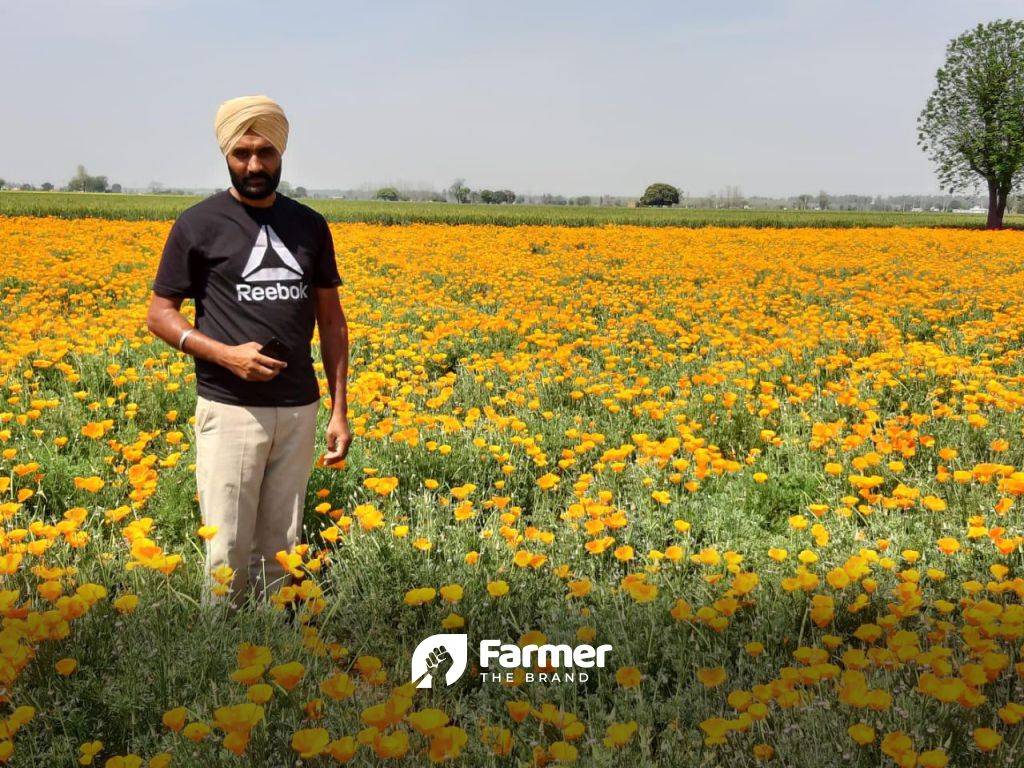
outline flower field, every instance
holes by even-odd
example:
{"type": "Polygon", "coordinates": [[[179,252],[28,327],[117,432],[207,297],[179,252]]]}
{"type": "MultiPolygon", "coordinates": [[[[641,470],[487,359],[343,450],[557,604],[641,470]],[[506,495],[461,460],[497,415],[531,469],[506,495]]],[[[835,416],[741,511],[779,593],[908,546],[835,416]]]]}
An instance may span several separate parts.
{"type": "Polygon", "coordinates": [[[193,472],[194,383],[191,360],[150,337],[144,319],[150,283],[170,222],[0,217],[0,615],[0,761],[21,766],[533,765],[1019,766],[1024,760],[1024,422],[1024,248],[1020,233],[937,229],[677,228],[332,224],[352,345],[348,407],[356,438],[343,469],[315,468],[308,490],[305,545],[281,556],[299,580],[273,606],[234,614],[199,606],[202,543],[193,472]],[[609,666],[576,683],[529,682],[524,669],[502,684],[481,679],[473,645],[485,637],[512,643],[610,644],[609,666]],[[409,681],[411,654],[422,638],[444,632],[470,635],[470,671],[451,688],[416,689],[409,681]]]}

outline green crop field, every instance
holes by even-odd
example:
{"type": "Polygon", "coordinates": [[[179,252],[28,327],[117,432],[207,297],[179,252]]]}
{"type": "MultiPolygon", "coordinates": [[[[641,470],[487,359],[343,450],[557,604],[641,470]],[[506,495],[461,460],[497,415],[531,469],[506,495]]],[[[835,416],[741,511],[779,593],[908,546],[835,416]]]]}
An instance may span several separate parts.
{"type": "MultiPolygon", "coordinates": [[[[384,224],[435,223],[457,224],[595,226],[606,224],[697,227],[712,226],[786,227],[954,227],[983,228],[985,217],[977,214],[767,210],[597,207],[546,205],[497,205],[304,199],[305,203],[321,212],[330,221],[358,221],[384,224]]],[[[196,196],[0,191],[0,215],[56,216],[62,218],[93,217],[124,220],[163,220],[175,218],[180,212],[203,198],[196,196]]],[[[1024,229],[1024,216],[1007,215],[1006,226],[1024,229]]]]}

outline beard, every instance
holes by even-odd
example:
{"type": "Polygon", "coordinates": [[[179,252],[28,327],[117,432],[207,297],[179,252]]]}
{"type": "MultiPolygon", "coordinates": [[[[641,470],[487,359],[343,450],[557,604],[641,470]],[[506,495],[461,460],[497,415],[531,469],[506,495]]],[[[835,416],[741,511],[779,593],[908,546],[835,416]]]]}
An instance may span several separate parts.
{"type": "Polygon", "coordinates": [[[233,172],[229,165],[228,169],[232,184],[239,194],[246,198],[259,200],[266,198],[274,193],[279,184],[282,169],[280,165],[274,175],[263,172],[248,174],[238,175],[233,172]]]}

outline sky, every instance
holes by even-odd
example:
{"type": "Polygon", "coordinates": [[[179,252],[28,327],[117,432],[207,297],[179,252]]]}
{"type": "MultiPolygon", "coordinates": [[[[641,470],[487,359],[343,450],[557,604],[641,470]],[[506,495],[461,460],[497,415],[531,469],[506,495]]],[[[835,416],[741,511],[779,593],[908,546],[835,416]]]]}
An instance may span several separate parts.
{"type": "Polygon", "coordinates": [[[459,177],[473,188],[507,188],[522,193],[638,195],[649,182],[668,181],[694,197],[737,185],[745,195],[783,196],[802,193],[919,194],[939,192],[932,166],[917,144],[916,123],[950,38],[981,22],[1022,16],[1021,1],[801,0],[720,3],[529,0],[514,2],[302,2],[146,0],[0,0],[0,54],[5,75],[0,121],[0,177],[14,182],[65,184],[79,164],[124,186],[226,187],[227,170],[214,138],[213,117],[221,100],[263,92],[281,103],[292,125],[281,178],[312,189],[386,185],[442,189],[459,177]]]}

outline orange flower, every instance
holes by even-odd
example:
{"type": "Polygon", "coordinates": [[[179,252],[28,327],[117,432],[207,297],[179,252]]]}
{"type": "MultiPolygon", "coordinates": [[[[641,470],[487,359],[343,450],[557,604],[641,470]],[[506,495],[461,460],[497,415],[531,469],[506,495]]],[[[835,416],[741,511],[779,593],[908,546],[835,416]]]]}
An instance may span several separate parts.
{"type": "Polygon", "coordinates": [[[300,729],[292,734],[291,748],[297,752],[302,759],[309,759],[314,758],[324,752],[330,741],[329,733],[323,728],[300,729]]]}
{"type": "Polygon", "coordinates": [[[619,668],[616,672],[615,678],[618,684],[625,688],[633,688],[638,686],[642,679],[642,674],[636,667],[629,666],[619,668]]]}
{"type": "Polygon", "coordinates": [[[286,690],[292,690],[302,679],[305,674],[305,669],[303,665],[298,662],[289,662],[272,667],[269,671],[271,678],[280,686],[286,690]]]}
{"type": "Polygon", "coordinates": [[[697,670],[697,679],[707,688],[712,688],[717,687],[726,681],[727,675],[726,670],[720,666],[715,668],[702,668],[697,670]]]}

